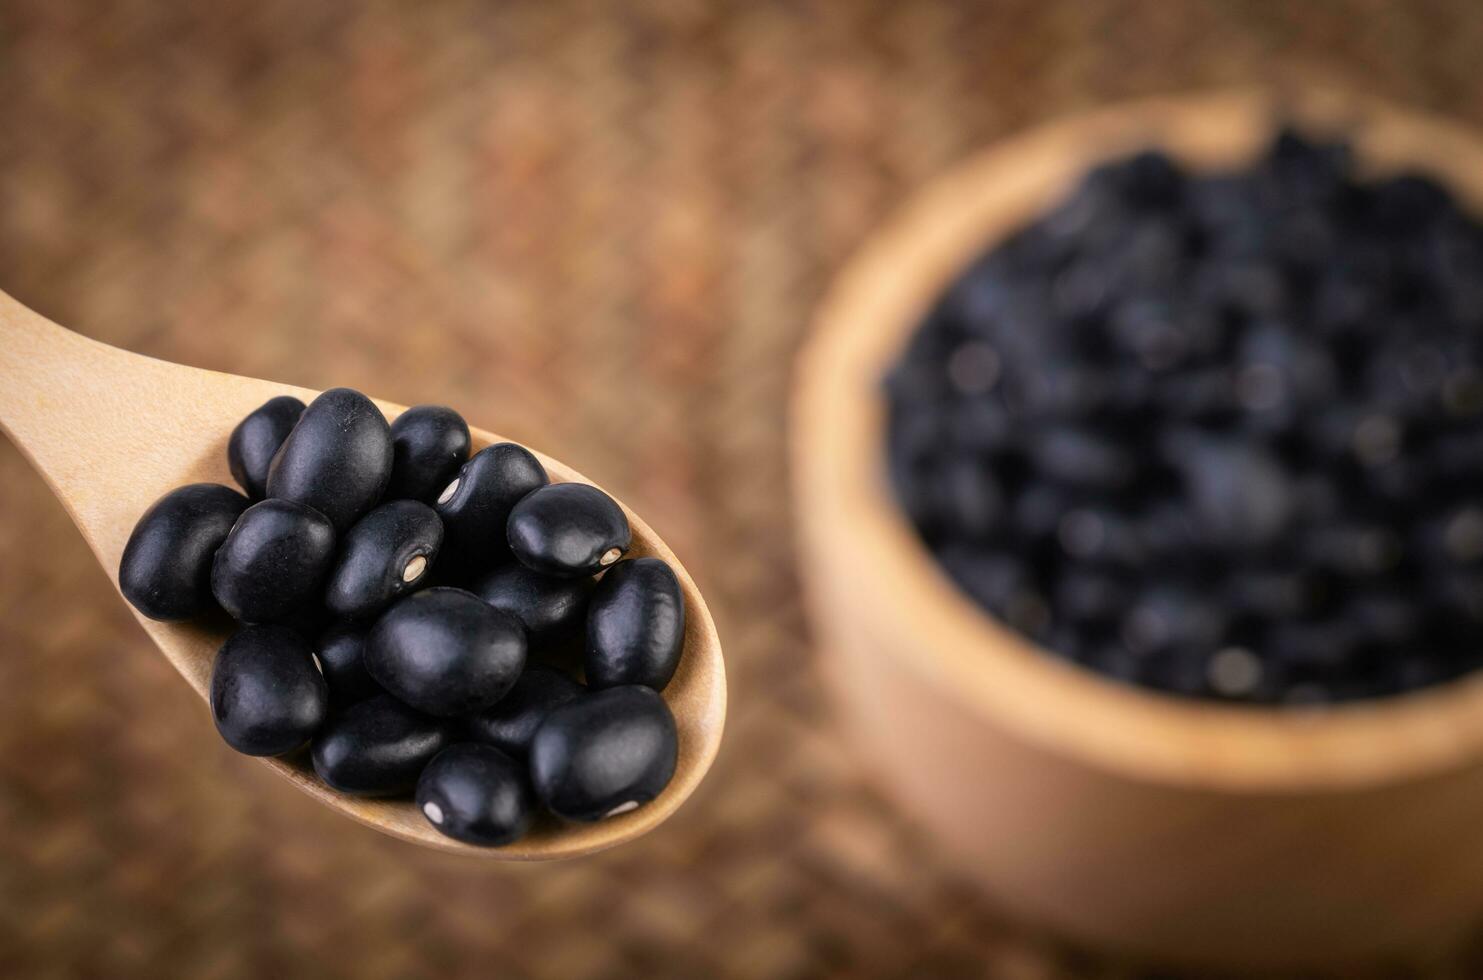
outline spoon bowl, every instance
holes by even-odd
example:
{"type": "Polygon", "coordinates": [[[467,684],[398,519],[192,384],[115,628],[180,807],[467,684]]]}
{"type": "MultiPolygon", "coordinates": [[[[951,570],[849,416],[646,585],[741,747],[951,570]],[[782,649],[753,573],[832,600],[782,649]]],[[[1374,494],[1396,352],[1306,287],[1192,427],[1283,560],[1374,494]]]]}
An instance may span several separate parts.
{"type": "MultiPolygon", "coordinates": [[[[69,332],[0,292],[0,424],[56,493],[117,589],[119,560],[134,525],[151,503],[175,487],[200,481],[233,485],[226,463],[225,440],[238,421],[271,397],[290,394],[308,403],[318,391],[179,365],[120,350],[69,332]]],[[[411,801],[343,796],[317,780],[305,752],[261,761],[322,803],[383,832],[424,846],[504,861],[539,861],[583,856],[639,837],[666,820],[689,797],[706,773],[718,750],[726,711],[725,671],[719,639],[702,595],[677,557],[642,519],[619,500],[633,532],[629,557],[657,557],[674,568],[686,601],[685,655],[663,697],[674,714],[680,738],[676,774],[660,796],[638,809],[591,824],[567,824],[544,816],[522,840],[497,848],[474,847],[445,837],[428,824],[411,801]]],[[[232,628],[223,616],[204,623],[178,624],[152,621],[134,611],[147,634],[200,698],[206,700],[213,656],[232,628]]],[[[531,448],[554,482],[592,482],[564,463],[531,448]]],[[[507,438],[470,426],[473,453],[507,438]]],[[[390,422],[405,406],[375,400],[390,422]]]]}

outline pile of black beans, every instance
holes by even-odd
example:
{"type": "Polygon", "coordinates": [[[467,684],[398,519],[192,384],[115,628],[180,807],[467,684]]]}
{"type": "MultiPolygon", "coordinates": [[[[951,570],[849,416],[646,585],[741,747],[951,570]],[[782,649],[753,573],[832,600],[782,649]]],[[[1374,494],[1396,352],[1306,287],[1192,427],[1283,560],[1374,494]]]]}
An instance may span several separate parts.
{"type": "Polygon", "coordinates": [[[1483,230],[1435,180],[1413,173],[1366,179],[1356,174],[1349,148],[1283,131],[1260,159],[1240,172],[1193,176],[1156,151],[1096,168],[1063,203],[976,259],[930,309],[887,379],[889,467],[897,498],[943,569],[980,606],[1045,649],[1111,677],[1180,695],[1253,703],[1321,703],[1395,694],[1455,678],[1483,662],[1483,230]]]}
{"type": "Polygon", "coordinates": [[[342,793],[371,796],[415,795],[417,805],[436,829],[457,840],[489,846],[511,842],[526,832],[542,807],[564,820],[595,821],[654,800],[673,777],[678,751],[675,719],[658,693],[671,681],[684,649],[684,603],[676,574],[659,558],[623,558],[630,546],[630,527],[622,508],[594,486],[551,482],[536,456],[514,443],[493,444],[470,457],[470,430],[457,412],[436,405],[410,408],[391,424],[365,395],[344,388],[326,391],[307,406],[292,397],[274,398],[249,415],[230,435],[229,469],[247,494],[216,484],[192,484],[167,493],[142,516],[129,539],[119,568],[122,593],[141,613],[156,620],[185,621],[229,615],[240,624],[215,656],[209,702],[218,731],[230,746],[248,755],[283,756],[306,748],[318,778],[342,793]]]}

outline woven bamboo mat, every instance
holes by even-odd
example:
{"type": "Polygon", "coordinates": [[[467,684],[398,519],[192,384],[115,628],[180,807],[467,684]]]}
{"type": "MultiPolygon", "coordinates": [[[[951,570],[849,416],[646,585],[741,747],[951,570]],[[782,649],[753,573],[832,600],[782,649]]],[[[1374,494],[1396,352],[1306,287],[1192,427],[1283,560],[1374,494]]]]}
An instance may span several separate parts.
{"type": "MultiPolygon", "coordinates": [[[[718,3],[672,0],[647,6],[549,3],[189,3],[0,1],[0,286],[57,320],[108,342],[187,363],[318,387],[346,383],[402,402],[447,401],[478,422],[566,457],[649,515],[706,589],[727,646],[733,705],[724,752],[703,790],[662,833],[587,862],[528,870],[475,865],[417,850],[336,818],[218,743],[205,711],[146,642],[45,487],[7,442],[0,447],[0,977],[735,977],[882,976],[1127,977],[1144,968],[1058,943],[991,906],[864,785],[816,687],[791,561],[783,445],[790,360],[830,275],[876,222],[924,180],[985,142],[1045,116],[1152,91],[1312,76],[1483,122],[1483,25],[1472,3],[996,3],[718,3]]],[[[1479,975],[1483,953],[1439,966],[1439,975],[1479,975]]]]}

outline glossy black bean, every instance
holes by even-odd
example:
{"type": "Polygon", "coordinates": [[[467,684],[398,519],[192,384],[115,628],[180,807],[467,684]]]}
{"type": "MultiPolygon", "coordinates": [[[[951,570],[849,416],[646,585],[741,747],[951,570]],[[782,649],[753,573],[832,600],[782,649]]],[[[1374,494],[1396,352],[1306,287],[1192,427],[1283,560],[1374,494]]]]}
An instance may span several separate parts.
{"type": "Polygon", "coordinates": [[[308,742],[323,723],[328,709],[328,690],[324,679],[316,668],[309,644],[295,632],[279,626],[246,626],[235,633],[217,652],[211,673],[209,701],[216,726],[226,743],[241,753],[260,756],[279,755],[293,751],[308,742]]]}
{"type": "Polygon", "coordinates": [[[319,597],[324,579],[334,559],[335,531],[328,519],[313,508],[288,500],[269,498],[244,510],[214,558],[211,580],[213,593],[220,606],[237,619],[256,623],[279,622],[289,618],[319,597]]]}
{"type": "Polygon", "coordinates": [[[378,408],[364,395],[351,389],[337,388],[323,392],[309,404],[272,461],[267,480],[267,496],[295,501],[319,510],[342,532],[379,501],[391,474],[393,450],[389,426],[378,408]]]}
{"type": "Polygon", "coordinates": [[[474,845],[497,846],[509,843],[523,836],[534,819],[535,803],[525,768],[499,749],[486,745],[469,743],[450,746],[433,759],[422,773],[416,788],[416,803],[430,823],[446,836],[474,845]]]}
{"type": "Polygon", "coordinates": [[[577,483],[563,483],[544,487],[523,498],[511,511],[507,529],[509,544],[517,559],[533,570],[553,575],[572,577],[592,575],[619,560],[631,544],[630,528],[625,514],[615,501],[596,487],[577,483]]]}
{"type": "Polygon", "coordinates": [[[533,737],[530,758],[532,780],[538,797],[552,812],[568,820],[594,821],[635,808],[656,798],[674,776],[678,746],[675,720],[661,697],[648,687],[628,686],[599,691],[552,710],[533,737]]]}
{"type": "Polygon", "coordinates": [[[352,618],[363,618],[372,615],[397,598],[427,584],[429,571],[436,559],[443,539],[443,525],[431,507],[413,500],[394,500],[377,507],[358,520],[342,538],[338,558],[329,576],[325,594],[325,605],[336,615],[352,618]]]}
{"type": "Polygon", "coordinates": [[[211,591],[211,570],[214,555],[250,502],[243,495],[225,486],[203,483],[183,486],[164,495],[147,510],[135,526],[124,549],[119,568],[119,588],[126,599],[147,618],[164,621],[181,621],[199,617],[217,607],[211,591]]]}
{"type": "Polygon", "coordinates": [[[412,499],[431,505],[470,456],[470,434],[467,424],[459,414],[450,408],[432,405],[410,407],[393,421],[390,428],[393,445],[393,468],[385,496],[389,499],[412,499]]]}
{"type": "Polygon", "coordinates": [[[581,696],[585,687],[556,668],[533,666],[526,669],[506,695],[489,710],[466,716],[459,724],[465,738],[495,746],[503,751],[520,756],[527,754],[536,730],[550,711],[581,696]]]}
{"type": "Polygon", "coordinates": [[[357,702],[331,715],[312,742],[311,757],[316,774],[331,788],[353,795],[376,796],[399,795],[413,790],[423,769],[449,742],[447,722],[420,713],[387,694],[357,702]]]}
{"type": "Polygon", "coordinates": [[[331,626],[322,633],[315,651],[328,686],[332,703],[339,708],[383,692],[371,678],[365,666],[364,653],[367,627],[362,623],[342,622],[331,626]]]}
{"type": "Polygon", "coordinates": [[[525,633],[518,621],[466,591],[439,587],[416,593],[397,602],[379,619],[368,636],[365,654],[366,669],[380,686],[416,709],[441,717],[453,717],[487,709],[497,703],[509,690],[524,668],[527,649],[525,633]]]}
{"type": "Polygon", "coordinates": [[[547,647],[581,639],[584,630],[589,600],[597,583],[590,577],[560,578],[534,571],[512,560],[479,579],[471,590],[493,606],[517,618],[527,630],[532,647],[547,647]]]}
{"type": "Polygon", "coordinates": [[[435,507],[445,526],[444,562],[475,570],[487,569],[508,556],[506,526],[512,509],[521,498],[549,482],[544,468],[529,450],[512,443],[491,445],[474,455],[439,493],[435,507]]]}
{"type": "Polygon", "coordinates": [[[588,614],[585,671],[588,684],[596,689],[636,684],[662,691],[672,678],[682,656],[685,630],[685,605],[679,582],[669,565],[657,558],[640,558],[621,561],[606,572],[595,591],[588,614]]]}
{"type": "Polygon", "coordinates": [[[265,497],[268,472],[275,455],[297,422],[305,408],[304,403],[293,396],[279,396],[271,399],[244,418],[233,430],[228,441],[228,458],[230,470],[234,478],[254,500],[265,497]]]}

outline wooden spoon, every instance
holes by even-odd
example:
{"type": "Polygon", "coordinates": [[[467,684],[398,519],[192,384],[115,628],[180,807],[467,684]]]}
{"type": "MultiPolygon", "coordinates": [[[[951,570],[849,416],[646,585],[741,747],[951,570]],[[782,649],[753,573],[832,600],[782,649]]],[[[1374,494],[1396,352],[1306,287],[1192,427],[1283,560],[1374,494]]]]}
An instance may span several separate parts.
{"type": "MultiPolygon", "coordinates": [[[[224,454],[227,437],[240,419],[274,395],[292,395],[309,402],[317,391],[178,365],[119,350],[65,330],[0,292],[0,425],[38,469],[71,516],[116,587],[121,552],[139,516],[162,494],[185,483],[212,481],[231,485],[224,454]]],[[[703,598],[683,566],[649,526],[624,505],[633,532],[632,556],[656,556],[670,563],[680,580],[687,606],[684,658],[664,696],[679,725],[679,757],[675,778],[657,799],[631,812],[591,824],[566,824],[544,819],[522,840],[501,848],[476,848],[436,833],[411,802],[353,798],[335,792],[317,780],[303,755],[262,761],[322,803],[393,836],[443,850],[515,861],[558,859],[591,853],[639,837],[667,819],[694,790],[715,758],[727,709],[724,666],[719,639],[703,598]]],[[[219,627],[158,623],[136,614],[147,633],[200,697],[206,698],[212,659],[227,633],[219,627]]],[[[554,481],[592,482],[561,462],[535,452],[554,481]]],[[[471,429],[474,450],[507,439],[485,430],[471,429]]],[[[377,401],[390,420],[405,407],[377,401]]]]}

